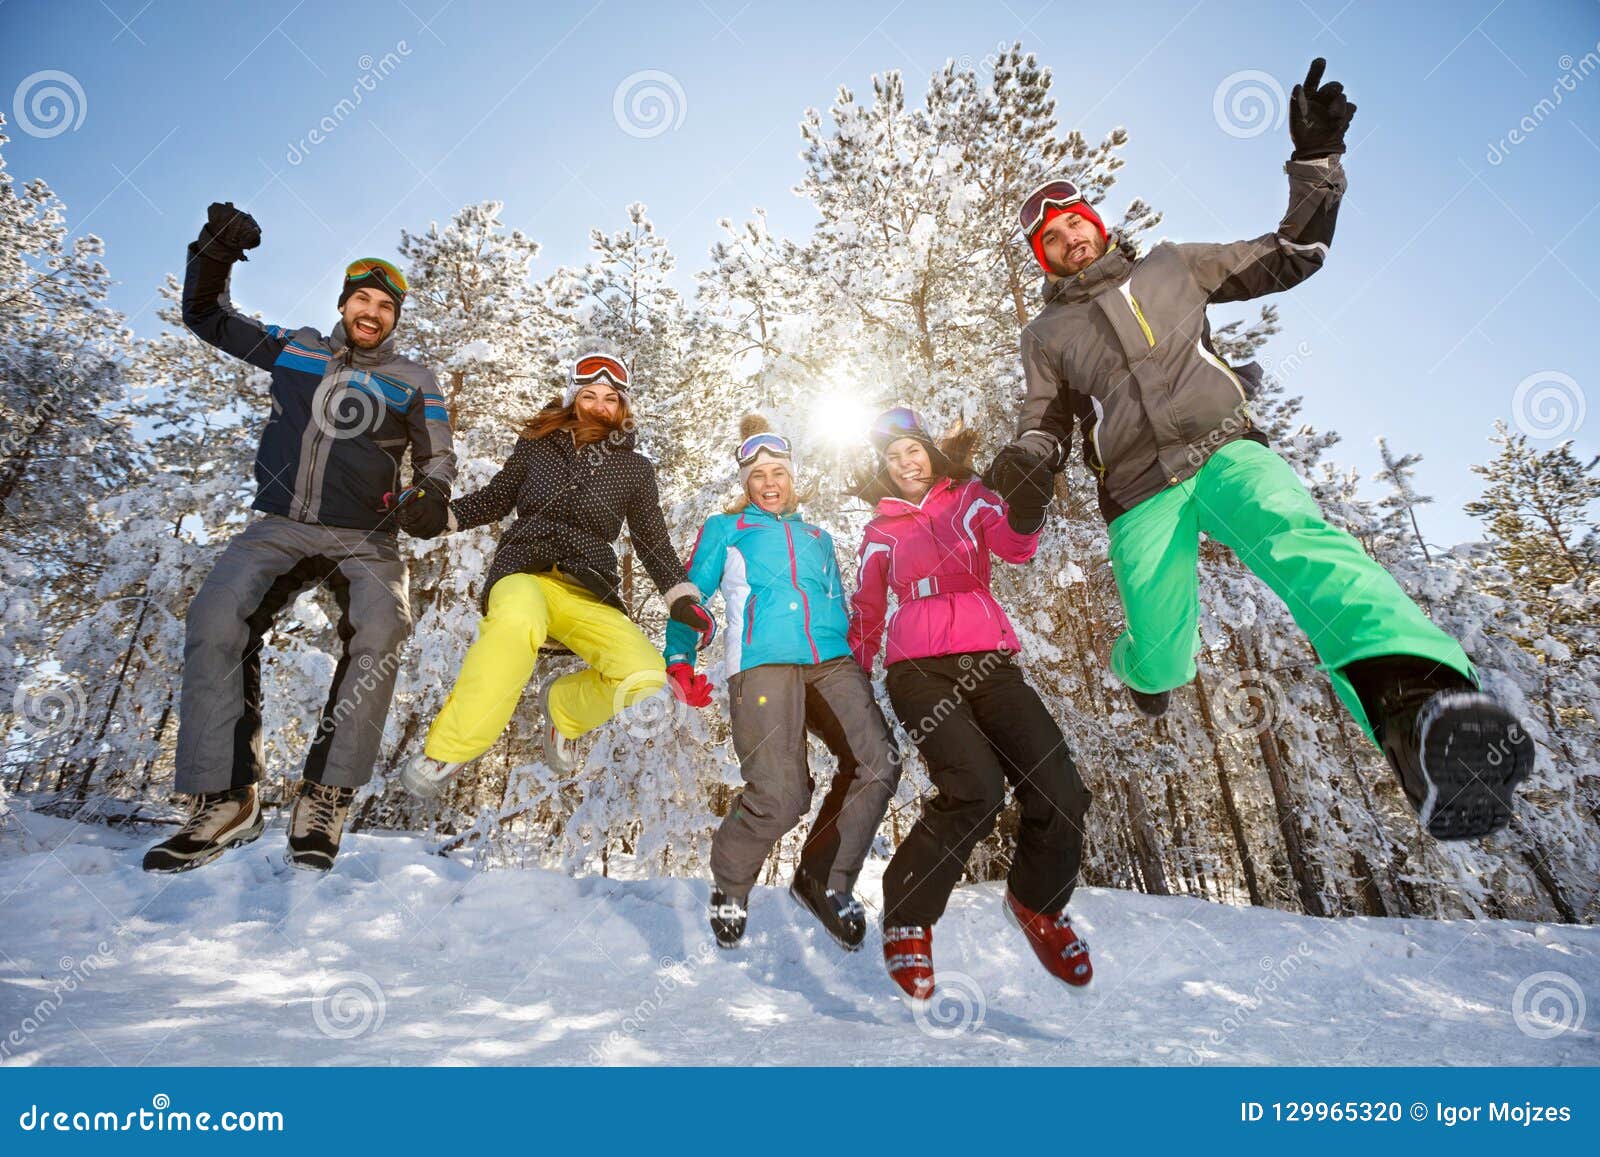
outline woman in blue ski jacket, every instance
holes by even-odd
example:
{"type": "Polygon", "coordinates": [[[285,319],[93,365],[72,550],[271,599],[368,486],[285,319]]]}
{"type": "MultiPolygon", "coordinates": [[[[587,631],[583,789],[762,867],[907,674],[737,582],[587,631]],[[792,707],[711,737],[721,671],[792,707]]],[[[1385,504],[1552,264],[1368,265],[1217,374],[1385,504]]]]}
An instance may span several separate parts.
{"type": "MultiPolygon", "coordinates": [[[[689,581],[706,597],[719,590],[724,601],[727,678],[733,741],[745,786],[713,838],[710,924],[720,946],[735,948],[744,936],[749,894],[772,847],[810,811],[813,786],[807,763],[807,729],[821,733],[841,763],[809,838],[790,891],[845,949],[858,949],[865,937],[866,914],[851,892],[898,781],[899,759],[889,728],[847,643],[848,609],[831,535],[800,516],[791,443],[755,414],[742,422],[737,458],[743,495],[740,504],[708,519],[700,531],[687,568],[689,581]]],[[[665,650],[668,673],[691,705],[709,704],[711,684],[694,670],[698,635],[669,622],[665,650]]]]}

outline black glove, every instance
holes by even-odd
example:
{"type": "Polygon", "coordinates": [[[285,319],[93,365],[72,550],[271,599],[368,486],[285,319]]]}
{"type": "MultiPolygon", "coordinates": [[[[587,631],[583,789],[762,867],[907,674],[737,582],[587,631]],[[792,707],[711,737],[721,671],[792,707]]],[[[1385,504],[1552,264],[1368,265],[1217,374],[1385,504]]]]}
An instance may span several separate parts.
{"type": "Polygon", "coordinates": [[[690,627],[700,635],[699,645],[702,649],[710,644],[716,634],[716,621],[700,604],[693,596],[685,594],[675,599],[669,608],[669,616],[674,620],[690,627]]]}
{"type": "Polygon", "coordinates": [[[447,489],[437,483],[422,482],[423,488],[416,498],[401,506],[395,515],[395,521],[407,534],[417,538],[430,539],[442,533],[447,528],[449,512],[449,494],[447,489]]]}
{"type": "Polygon", "coordinates": [[[261,230],[254,218],[244,211],[236,209],[232,202],[213,203],[209,206],[207,223],[202,227],[197,243],[199,253],[204,256],[227,262],[247,260],[244,251],[259,246],[261,239],[261,230]]]}
{"type": "Polygon", "coordinates": [[[1345,136],[1357,106],[1346,99],[1341,82],[1320,84],[1326,61],[1319,56],[1311,64],[1304,82],[1296,85],[1292,91],[1289,104],[1289,126],[1294,148],[1292,160],[1308,160],[1341,154],[1346,151],[1345,136]]]}
{"type": "Polygon", "coordinates": [[[1054,476],[1047,463],[1014,443],[1000,449],[984,474],[983,481],[1006,502],[1008,524],[1019,533],[1034,534],[1042,527],[1046,510],[1054,494],[1054,476]]]}
{"type": "Polygon", "coordinates": [[[1048,462],[1028,452],[1025,448],[1014,442],[1002,448],[996,455],[982,475],[982,482],[1010,504],[1036,497],[1039,505],[1047,504],[1053,492],[1053,473],[1048,462]]]}

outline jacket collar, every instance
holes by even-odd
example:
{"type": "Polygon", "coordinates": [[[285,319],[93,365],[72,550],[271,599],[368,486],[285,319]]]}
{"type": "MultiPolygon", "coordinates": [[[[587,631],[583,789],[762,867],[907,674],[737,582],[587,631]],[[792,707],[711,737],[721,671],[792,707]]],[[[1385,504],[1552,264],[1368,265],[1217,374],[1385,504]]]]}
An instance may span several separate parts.
{"type": "Polygon", "coordinates": [[[328,342],[337,356],[347,356],[350,363],[370,368],[392,361],[396,357],[395,346],[396,335],[394,330],[376,347],[369,350],[357,346],[350,341],[345,325],[342,320],[335,325],[328,342]]]}
{"type": "Polygon", "coordinates": [[[1102,256],[1079,274],[1047,283],[1043,293],[1046,304],[1057,301],[1078,302],[1090,300],[1106,289],[1121,282],[1132,270],[1134,260],[1126,248],[1114,244],[1102,256]]]}
{"type": "Polygon", "coordinates": [[[952,491],[957,484],[951,478],[944,477],[937,480],[919,502],[913,502],[899,497],[891,496],[880,499],[876,506],[876,513],[880,515],[903,515],[919,512],[926,512],[942,501],[942,496],[952,491]]]}
{"type": "Polygon", "coordinates": [[[798,509],[785,514],[774,514],[763,509],[754,502],[748,502],[741,512],[741,516],[763,517],[781,521],[802,522],[803,520],[798,509]]]}

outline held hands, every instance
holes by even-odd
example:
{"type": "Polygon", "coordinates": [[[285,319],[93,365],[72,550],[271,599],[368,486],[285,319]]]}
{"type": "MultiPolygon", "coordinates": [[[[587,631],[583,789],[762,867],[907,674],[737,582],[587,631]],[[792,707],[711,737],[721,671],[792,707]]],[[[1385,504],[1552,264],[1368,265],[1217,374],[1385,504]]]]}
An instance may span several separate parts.
{"type": "Polygon", "coordinates": [[[1345,136],[1357,107],[1346,99],[1341,82],[1320,84],[1326,61],[1319,56],[1311,64],[1304,82],[1293,87],[1289,103],[1289,128],[1294,147],[1292,160],[1309,160],[1341,154],[1346,151],[1345,136]]]}
{"type": "Polygon", "coordinates": [[[716,621],[691,595],[686,594],[675,599],[669,609],[669,617],[676,621],[692,628],[700,635],[699,647],[703,649],[711,643],[716,633],[716,621]]]}
{"type": "Polygon", "coordinates": [[[448,490],[436,484],[431,491],[415,485],[396,494],[392,492],[385,494],[382,511],[393,514],[397,525],[411,536],[424,539],[434,538],[447,529],[450,514],[448,490]]]}
{"type": "Polygon", "coordinates": [[[1031,455],[1023,448],[1013,442],[999,451],[984,474],[983,481],[1007,503],[1007,520],[1012,529],[1023,534],[1038,533],[1044,522],[1045,512],[1054,494],[1054,476],[1046,462],[1031,455]]]}
{"type": "Polygon", "coordinates": [[[432,539],[445,531],[449,516],[449,495],[441,488],[417,490],[417,498],[402,505],[396,513],[396,521],[407,534],[422,539],[432,539]]]}
{"type": "Polygon", "coordinates": [[[229,262],[247,260],[244,251],[259,246],[261,239],[260,227],[251,215],[235,208],[232,202],[213,203],[209,206],[207,223],[202,227],[197,242],[200,254],[214,259],[229,262]]]}
{"type": "Polygon", "coordinates": [[[696,673],[692,665],[684,661],[668,665],[667,670],[675,697],[690,706],[703,709],[711,704],[713,686],[705,675],[696,673]]]}

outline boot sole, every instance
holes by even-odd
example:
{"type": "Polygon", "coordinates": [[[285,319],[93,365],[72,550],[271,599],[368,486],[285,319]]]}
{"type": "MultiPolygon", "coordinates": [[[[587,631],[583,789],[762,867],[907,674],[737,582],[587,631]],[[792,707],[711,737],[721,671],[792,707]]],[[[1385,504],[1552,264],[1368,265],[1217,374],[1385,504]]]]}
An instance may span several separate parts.
{"type": "Polygon", "coordinates": [[[177,874],[204,866],[214,861],[229,849],[246,845],[258,838],[264,830],[264,815],[258,808],[254,824],[207,850],[186,858],[174,856],[169,864],[152,865],[147,861],[142,865],[143,870],[158,874],[177,874]]]}
{"type": "Polygon", "coordinates": [[[1508,711],[1481,695],[1474,694],[1440,706],[1423,724],[1420,743],[1423,771],[1430,787],[1419,814],[1428,833],[1442,842],[1486,837],[1511,823],[1515,787],[1532,772],[1535,755],[1532,740],[1508,711]]]}
{"type": "Polygon", "coordinates": [[[865,942],[865,933],[862,940],[852,944],[830,928],[824,919],[794,888],[792,883],[788,890],[789,895],[800,908],[814,918],[832,940],[847,951],[859,951],[865,942]]]}
{"type": "Polygon", "coordinates": [[[1002,907],[1009,922],[1019,931],[1033,956],[1047,976],[1064,987],[1075,995],[1084,995],[1093,984],[1093,973],[1090,980],[1082,984],[1074,984],[1056,975],[1039,959],[1032,940],[1009,904],[1002,897],[1002,907]]]}
{"type": "Polygon", "coordinates": [[[301,870],[321,874],[330,871],[334,864],[334,858],[330,857],[324,859],[320,854],[316,854],[316,859],[307,858],[305,853],[297,854],[290,850],[285,857],[286,861],[291,867],[301,870]]]}

